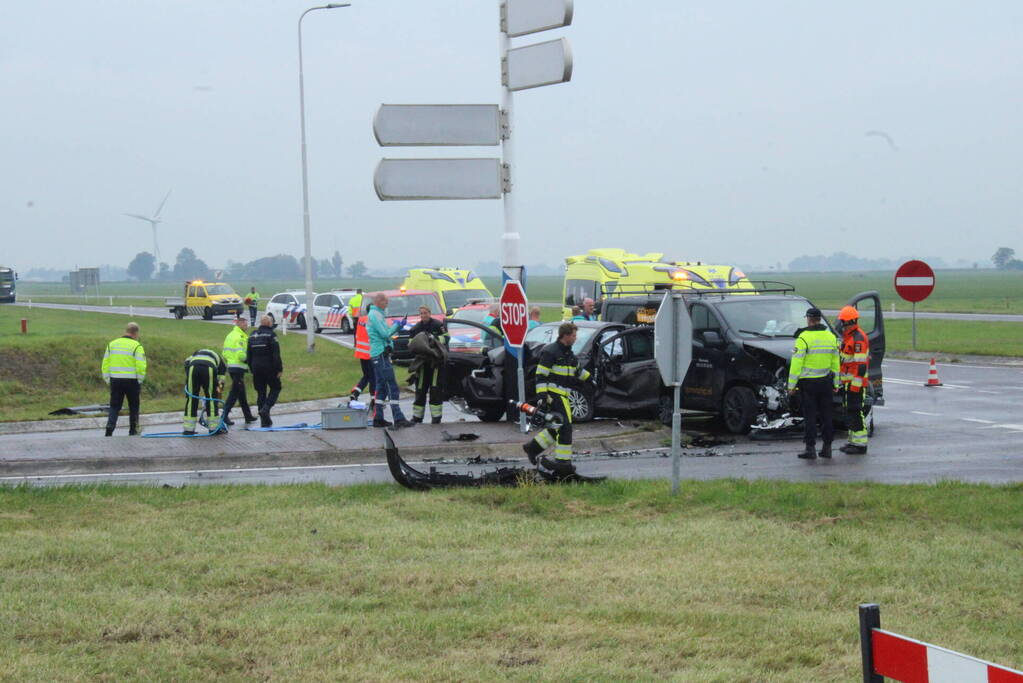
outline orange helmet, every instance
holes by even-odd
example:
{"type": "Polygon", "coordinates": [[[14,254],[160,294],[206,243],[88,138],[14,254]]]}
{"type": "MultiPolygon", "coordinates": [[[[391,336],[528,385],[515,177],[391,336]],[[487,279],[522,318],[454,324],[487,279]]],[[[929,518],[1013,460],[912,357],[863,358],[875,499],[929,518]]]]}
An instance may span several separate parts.
{"type": "Polygon", "coordinates": [[[841,309],[838,316],[839,320],[844,321],[858,320],[859,315],[857,310],[855,307],[847,305],[841,309]]]}

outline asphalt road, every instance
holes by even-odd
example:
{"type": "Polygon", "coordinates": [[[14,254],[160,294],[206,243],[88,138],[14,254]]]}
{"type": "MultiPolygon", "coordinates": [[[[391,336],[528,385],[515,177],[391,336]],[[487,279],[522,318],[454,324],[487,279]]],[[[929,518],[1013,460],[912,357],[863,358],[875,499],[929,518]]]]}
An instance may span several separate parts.
{"type": "MultiPolygon", "coordinates": [[[[728,477],[782,479],[796,481],[871,481],[893,483],[929,483],[942,480],[994,483],[1023,482],[1023,368],[945,364],[938,368],[943,387],[925,388],[928,364],[914,361],[890,360],[885,362],[885,406],[877,408],[875,433],[866,456],[848,456],[836,452],[834,460],[801,461],[794,456],[801,446],[798,435],[789,440],[757,441],[739,437],[732,443],[685,450],[681,475],[686,479],[708,479],[728,477]]],[[[317,481],[333,485],[392,481],[386,466],[380,461],[308,467],[212,467],[199,470],[125,471],[77,475],[0,478],[0,482],[45,485],[107,482],[178,486],[189,484],[257,483],[276,484],[317,481]]],[[[670,461],[664,448],[629,451],[619,444],[619,452],[593,452],[578,456],[578,466],[581,473],[629,479],[670,478],[670,461]]],[[[479,471],[482,467],[453,462],[428,464],[444,471],[479,471]]],[[[401,453],[409,463],[417,463],[416,448],[407,443],[401,453]]],[[[708,426],[706,421],[689,419],[684,427],[695,429],[708,426]]],[[[273,434],[284,444],[290,434],[273,434]]],[[[401,448],[404,438],[399,431],[395,440],[401,448]]],[[[69,438],[46,435],[45,439],[69,438]]],[[[449,407],[449,418],[456,417],[449,407]]]]}

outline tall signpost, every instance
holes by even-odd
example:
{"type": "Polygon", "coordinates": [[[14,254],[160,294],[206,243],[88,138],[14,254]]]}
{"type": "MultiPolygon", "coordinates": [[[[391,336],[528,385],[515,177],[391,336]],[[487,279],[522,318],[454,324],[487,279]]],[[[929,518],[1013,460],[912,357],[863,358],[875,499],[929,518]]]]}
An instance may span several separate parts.
{"type": "Polygon", "coordinates": [[[932,293],[936,282],[934,272],[927,263],[917,260],[912,260],[902,264],[895,274],[894,283],[895,288],[900,297],[912,303],[912,349],[916,351],[916,303],[925,299],[932,293]]]}
{"type": "Polygon", "coordinates": [[[672,459],[672,495],[677,495],[679,488],[680,466],[681,400],[681,387],[691,363],[692,353],[692,322],[680,291],[671,291],[664,296],[655,318],[654,337],[654,356],[664,384],[673,388],[672,439],[671,453],[672,459]]]}
{"type": "MultiPolygon", "coordinates": [[[[524,289],[518,280],[506,280],[503,286],[500,298],[500,322],[505,335],[506,345],[517,350],[517,375],[518,395],[520,403],[525,401],[525,388],[523,358],[522,348],[528,328],[528,303],[524,289]]],[[[520,429],[524,434],[527,430],[527,422],[525,413],[520,413],[520,429]]]]}

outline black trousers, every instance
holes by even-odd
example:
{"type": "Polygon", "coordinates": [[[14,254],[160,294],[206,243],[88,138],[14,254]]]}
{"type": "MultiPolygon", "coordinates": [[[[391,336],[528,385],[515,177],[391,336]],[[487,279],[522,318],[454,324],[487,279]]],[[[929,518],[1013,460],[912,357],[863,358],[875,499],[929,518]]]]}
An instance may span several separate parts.
{"type": "Polygon", "coordinates": [[[810,447],[815,446],[817,435],[817,422],[821,423],[821,436],[824,444],[830,444],[833,439],[833,380],[830,376],[825,378],[803,379],[799,380],[798,385],[801,396],[802,409],[804,420],[804,442],[810,447]]]}
{"type": "Polygon", "coordinates": [[[253,382],[257,397],[257,412],[264,413],[269,413],[272,408],[276,403],[282,388],[281,382],[276,372],[269,372],[267,373],[255,371],[253,373],[253,382]]]}
{"type": "Polygon", "coordinates": [[[250,325],[254,326],[256,323],[257,310],[257,306],[251,305],[247,307],[248,309],[250,320],[250,325]]]}
{"type": "Polygon", "coordinates": [[[228,372],[232,382],[229,394],[224,406],[223,412],[225,417],[229,417],[231,410],[236,403],[240,406],[246,420],[252,420],[253,418],[247,398],[246,392],[245,377],[246,371],[241,369],[229,368],[228,372]]]}
{"type": "Polygon", "coordinates": [[[425,415],[425,408],[428,395],[432,418],[440,418],[442,414],[443,397],[441,388],[442,378],[442,369],[439,363],[428,362],[423,364],[417,377],[415,396],[413,404],[413,414],[415,418],[423,419],[425,415]]]}
{"type": "Polygon", "coordinates": [[[138,430],[140,407],[140,385],[136,379],[126,379],[112,378],[110,382],[110,393],[108,417],[106,427],[106,434],[111,435],[116,427],[117,419],[126,398],[129,409],[129,434],[135,434],[138,430]]]}
{"type": "Polygon", "coordinates": [[[368,387],[371,395],[375,394],[375,385],[374,372],[371,359],[363,359],[359,359],[362,375],[355,386],[360,393],[368,387]]]}

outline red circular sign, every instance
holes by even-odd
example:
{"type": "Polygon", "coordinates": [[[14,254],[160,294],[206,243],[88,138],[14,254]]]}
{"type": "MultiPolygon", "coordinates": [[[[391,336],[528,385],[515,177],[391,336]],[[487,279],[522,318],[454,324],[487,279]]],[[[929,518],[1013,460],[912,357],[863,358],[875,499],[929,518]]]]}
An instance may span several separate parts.
{"type": "Polygon", "coordinates": [[[505,282],[500,299],[500,316],[501,326],[508,344],[513,347],[521,347],[525,336],[528,330],[528,312],[526,295],[519,281],[515,280],[510,280],[505,282]]]}
{"type": "Polygon", "coordinates": [[[918,302],[927,298],[933,291],[935,284],[935,274],[929,265],[922,261],[912,260],[901,265],[895,274],[894,283],[895,288],[900,297],[909,302],[918,302]]]}

